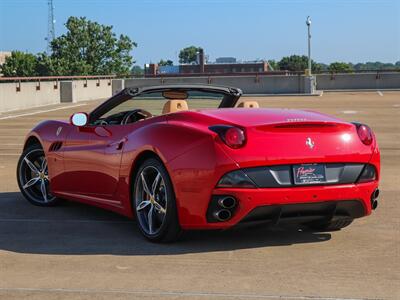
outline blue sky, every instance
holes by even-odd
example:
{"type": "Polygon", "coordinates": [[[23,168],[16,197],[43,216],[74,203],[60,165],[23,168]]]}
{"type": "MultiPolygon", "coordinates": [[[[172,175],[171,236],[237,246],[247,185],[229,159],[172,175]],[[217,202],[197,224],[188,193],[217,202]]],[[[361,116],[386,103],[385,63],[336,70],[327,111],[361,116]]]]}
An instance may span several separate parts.
{"type": "MultiPolygon", "coordinates": [[[[312,18],[312,56],[315,61],[329,63],[334,61],[357,62],[373,61],[394,62],[400,60],[400,0],[298,0],[270,0],[161,0],[157,1],[123,0],[55,0],[56,36],[65,32],[64,24],[69,16],[83,16],[103,24],[113,25],[115,33],[124,33],[139,44],[132,53],[138,64],[156,62],[162,58],[177,61],[177,54],[181,48],[191,45],[202,46],[212,61],[221,56],[233,56],[243,60],[264,59],[278,59],[289,54],[306,54],[307,46],[305,19],[309,14],[312,18]]],[[[47,33],[47,0],[0,0],[0,51],[19,50],[33,52],[40,52],[46,49],[45,37],[47,33]]]]}

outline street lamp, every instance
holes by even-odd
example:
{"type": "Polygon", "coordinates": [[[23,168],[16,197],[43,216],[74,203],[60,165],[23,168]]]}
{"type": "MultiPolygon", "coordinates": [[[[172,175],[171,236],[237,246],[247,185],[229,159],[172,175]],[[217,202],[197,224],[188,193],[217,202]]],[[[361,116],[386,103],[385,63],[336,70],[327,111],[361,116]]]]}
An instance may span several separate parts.
{"type": "Polygon", "coordinates": [[[308,71],[308,75],[311,76],[311,33],[310,35],[311,19],[309,15],[306,20],[306,24],[308,29],[308,71]]]}

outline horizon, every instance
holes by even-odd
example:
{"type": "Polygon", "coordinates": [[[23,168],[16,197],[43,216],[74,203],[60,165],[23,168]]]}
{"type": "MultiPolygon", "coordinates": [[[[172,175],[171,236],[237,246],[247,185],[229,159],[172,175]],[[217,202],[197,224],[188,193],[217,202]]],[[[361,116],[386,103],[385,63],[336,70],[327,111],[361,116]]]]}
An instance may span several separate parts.
{"type": "MultiPolygon", "coordinates": [[[[123,0],[107,1],[75,1],[54,0],[56,22],[55,27],[56,37],[66,32],[64,24],[70,16],[84,16],[88,19],[106,25],[112,25],[114,33],[127,35],[139,45],[131,53],[136,61],[135,65],[142,66],[147,63],[156,63],[161,59],[170,59],[177,65],[179,51],[185,47],[193,45],[202,47],[211,62],[220,57],[234,57],[238,60],[247,61],[261,60],[280,60],[283,56],[298,55],[307,55],[307,28],[305,24],[306,17],[310,15],[312,19],[312,59],[317,62],[327,64],[337,61],[355,64],[369,62],[395,63],[400,60],[400,5],[398,1],[390,0],[363,0],[347,1],[339,0],[334,2],[307,0],[264,1],[258,0],[245,1],[237,0],[198,1],[166,0],[161,2],[149,1],[132,2],[123,0]]],[[[46,50],[47,20],[47,0],[32,1],[26,0],[1,0],[0,8],[0,51],[11,51],[16,50],[35,54],[46,50]],[[10,27],[14,30],[3,30],[10,27]],[[25,28],[30,28],[29,34],[25,28]]]]}

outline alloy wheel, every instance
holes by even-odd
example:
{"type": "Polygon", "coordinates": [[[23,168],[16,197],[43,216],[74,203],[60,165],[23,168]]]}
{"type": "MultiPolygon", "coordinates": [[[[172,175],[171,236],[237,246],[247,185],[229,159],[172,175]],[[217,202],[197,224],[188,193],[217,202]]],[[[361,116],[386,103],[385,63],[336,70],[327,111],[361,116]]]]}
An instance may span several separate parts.
{"type": "Polygon", "coordinates": [[[53,201],[55,198],[50,192],[50,184],[48,174],[48,168],[47,161],[44,154],[43,150],[39,149],[34,149],[26,154],[23,159],[20,165],[19,179],[21,186],[33,201],[44,204],[47,204],[53,201]]]}
{"type": "Polygon", "coordinates": [[[156,235],[160,230],[166,218],[168,197],[164,179],[160,171],[155,166],[148,166],[141,170],[136,182],[135,195],[135,202],[138,219],[143,230],[149,235],[156,235]]]}

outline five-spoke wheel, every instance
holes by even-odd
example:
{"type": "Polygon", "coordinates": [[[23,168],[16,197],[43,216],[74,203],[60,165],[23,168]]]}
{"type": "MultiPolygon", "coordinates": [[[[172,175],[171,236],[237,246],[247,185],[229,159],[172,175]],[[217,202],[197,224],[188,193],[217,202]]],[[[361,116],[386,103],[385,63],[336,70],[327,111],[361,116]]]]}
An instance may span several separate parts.
{"type": "Polygon", "coordinates": [[[134,205],[139,227],[144,236],[153,241],[171,241],[177,239],[181,231],[177,217],[174,193],[170,179],[166,170],[162,163],[156,159],[152,158],[145,161],[140,167],[136,175],[134,187],[134,198],[133,205],[134,205]]]}
{"type": "Polygon", "coordinates": [[[148,166],[140,172],[139,184],[136,190],[136,210],[139,216],[139,221],[147,234],[156,234],[160,229],[165,219],[166,213],[166,206],[168,199],[164,180],[159,170],[153,166],[148,166]]]}
{"type": "Polygon", "coordinates": [[[36,205],[45,206],[55,205],[57,198],[52,195],[50,189],[50,184],[48,174],[48,170],[47,161],[43,149],[38,145],[34,145],[24,150],[19,160],[17,170],[17,177],[19,186],[21,191],[28,201],[36,205]]]}

